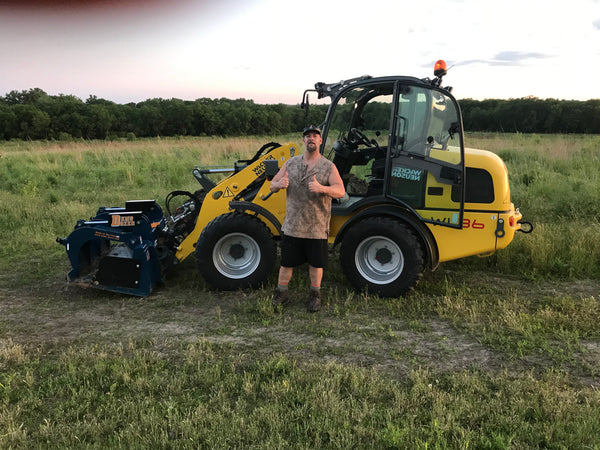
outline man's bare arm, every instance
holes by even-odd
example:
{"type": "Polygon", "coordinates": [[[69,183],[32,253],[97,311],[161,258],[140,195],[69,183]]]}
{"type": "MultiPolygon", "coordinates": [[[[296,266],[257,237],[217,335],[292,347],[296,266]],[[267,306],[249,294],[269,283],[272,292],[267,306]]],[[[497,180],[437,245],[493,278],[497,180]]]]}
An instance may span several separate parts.
{"type": "Polygon", "coordinates": [[[328,180],[329,185],[327,186],[321,184],[316,180],[316,176],[313,176],[313,178],[308,185],[310,192],[317,193],[322,193],[327,195],[333,198],[342,198],[345,194],[345,189],[343,183],[336,166],[333,166],[330,174],[328,180]]]}
{"type": "Polygon", "coordinates": [[[271,181],[270,186],[270,190],[275,193],[282,189],[286,189],[289,185],[289,181],[287,169],[287,160],[278,172],[271,181]]]}

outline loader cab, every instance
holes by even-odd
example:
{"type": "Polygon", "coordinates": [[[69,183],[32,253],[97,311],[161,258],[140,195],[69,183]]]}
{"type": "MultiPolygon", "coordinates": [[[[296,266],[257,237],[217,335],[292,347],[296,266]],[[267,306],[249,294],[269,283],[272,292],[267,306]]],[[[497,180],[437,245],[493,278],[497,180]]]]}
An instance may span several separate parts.
{"type": "Polygon", "coordinates": [[[411,77],[387,77],[377,78],[363,77],[334,85],[317,84],[316,88],[333,98],[323,126],[323,154],[337,166],[349,196],[349,202],[334,205],[333,214],[345,214],[370,202],[390,202],[407,209],[419,216],[420,220],[461,229],[464,201],[464,149],[460,108],[448,89],[440,88],[438,83],[411,77]]]}

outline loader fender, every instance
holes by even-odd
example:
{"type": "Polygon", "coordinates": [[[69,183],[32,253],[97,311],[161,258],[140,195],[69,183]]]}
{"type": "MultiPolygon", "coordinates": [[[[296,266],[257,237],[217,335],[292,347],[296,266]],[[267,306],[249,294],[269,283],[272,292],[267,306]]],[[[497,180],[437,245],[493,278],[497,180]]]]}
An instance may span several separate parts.
{"type": "Polygon", "coordinates": [[[423,243],[426,254],[427,261],[431,270],[435,270],[439,265],[439,257],[437,245],[434,238],[429,230],[419,218],[408,210],[389,204],[387,205],[377,205],[363,210],[346,221],[337,234],[333,246],[339,244],[343,239],[347,231],[356,223],[366,218],[373,217],[391,217],[399,219],[414,231],[423,243]]]}
{"type": "Polygon", "coordinates": [[[251,211],[263,217],[269,221],[277,231],[281,235],[281,224],[274,214],[265,208],[261,206],[251,202],[241,201],[232,201],[228,204],[230,209],[242,212],[247,211],[251,211]]]}

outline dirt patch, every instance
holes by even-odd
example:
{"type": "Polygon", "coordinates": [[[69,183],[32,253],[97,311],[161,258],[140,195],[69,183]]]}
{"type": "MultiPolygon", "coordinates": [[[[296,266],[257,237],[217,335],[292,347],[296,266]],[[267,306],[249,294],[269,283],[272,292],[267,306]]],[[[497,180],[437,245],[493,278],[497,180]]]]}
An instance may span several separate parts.
{"type": "MultiPolygon", "coordinates": [[[[394,376],[404,376],[410,369],[425,368],[441,372],[469,369],[518,373],[529,370],[542,370],[552,363],[541,357],[517,358],[483,344],[478,336],[437,317],[426,317],[416,321],[388,317],[385,308],[367,306],[340,311],[338,306],[331,304],[317,314],[307,314],[302,304],[292,304],[282,312],[271,310],[269,290],[246,293],[223,293],[200,289],[178,290],[160,289],[147,298],[135,298],[99,291],[56,285],[34,291],[28,289],[0,291],[0,339],[26,346],[57,346],[125,343],[132,340],[150,342],[158,346],[167,341],[186,343],[206,341],[235,347],[237,352],[259,356],[271,354],[284,354],[300,360],[318,359],[378,368],[394,376]]],[[[593,280],[568,283],[545,283],[524,288],[542,295],[572,295],[588,298],[598,291],[599,283],[593,280]]],[[[576,353],[577,362],[588,367],[600,367],[600,341],[588,340],[581,343],[583,351],[576,353]]],[[[586,384],[599,384],[598,376],[573,370],[575,377],[586,384]]],[[[502,289],[523,289],[522,282],[502,289]]]]}

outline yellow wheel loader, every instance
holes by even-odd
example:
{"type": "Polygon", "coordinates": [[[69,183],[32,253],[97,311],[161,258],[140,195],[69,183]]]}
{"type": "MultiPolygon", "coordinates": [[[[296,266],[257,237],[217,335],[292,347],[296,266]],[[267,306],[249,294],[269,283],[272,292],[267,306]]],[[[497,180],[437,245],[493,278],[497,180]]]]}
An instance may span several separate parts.
{"type": "MultiPolygon", "coordinates": [[[[322,128],[323,145],[320,151],[336,165],[344,181],[347,195],[333,203],[329,237],[331,246],[340,246],[340,261],[344,274],[355,289],[392,297],[403,295],[415,286],[425,270],[435,270],[440,263],[473,255],[488,255],[507,246],[517,231],[529,232],[533,229],[511,202],[507,168],[498,156],[488,151],[465,148],[461,112],[450,88],[442,87],[442,78],[446,73],[445,62],[437,61],[433,79],[402,76],[375,77],[365,76],[330,84],[317,83],[314,88],[304,92],[302,106],[308,108],[308,92],[316,92],[318,98],[330,98],[330,104],[322,128]]],[[[302,150],[291,144],[267,143],[250,160],[238,160],[229,168],[195,167],[192,173],[202,186],[196,193],[174,191],[166,197],[167,215],[155,200],[134,200],[121,207],[101,207],[93,219],[79,221],[70,236],[56,240],[65,246],[72,268],[68,275],[69,282],[144,297],[179,263],[194,254],[199,272],[210,285],[224,291],[260,287],[274,271],[286,200],[284,190],[270,194],[270,180],[282,164],[302,150]],[[174,198],[185,200],[172,211],[170,205],[174,198]],[[215,174],[226,174],[220,182],[213,181],[215,174]]]]}

